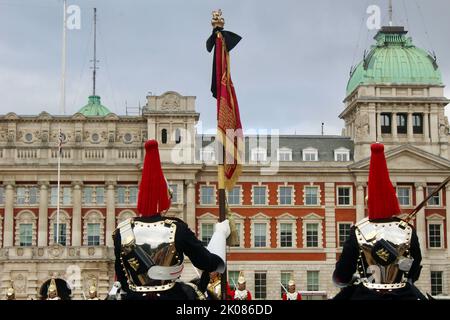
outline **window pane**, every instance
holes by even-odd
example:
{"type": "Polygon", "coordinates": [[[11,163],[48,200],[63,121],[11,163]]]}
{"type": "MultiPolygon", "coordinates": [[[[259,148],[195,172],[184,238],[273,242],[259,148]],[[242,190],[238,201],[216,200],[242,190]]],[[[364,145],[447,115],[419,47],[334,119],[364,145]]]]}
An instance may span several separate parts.
{"type": "Polygon", "coordinates": [[[421,114],[413,114],[413,133],[418,134],[422,134],[423,132],[423,115],[421,114]]]}
{"type": "Polygon", "coordinates": [[[266,281],[266,273],[264,272],[255,272],[255,298],[258,299],[266,299],[267,294],[266,281]]]}
{"type": "Polygon", "coordinates": [[[63,190],[63,203],[64,205],[68,205],[71,204],[71,188],[69,187],[64,187],[63,190]]]}
{"type": "MultiPolygon", "coordinates": [[[[428,205],[433,206],[440,206],[440,191],[439,193],[432,197],[428,200],[428,205]]],[[[435,190],[436,187],[432,186],[428,186],[430,187],[427,187],[427,196],[432,193],[434,189],[435,190]]]]}
{"type": "Polygon", "coordinates": [[[319,291],[319,271],[307,271],[307,291],[319,291]]]}
{"type": "Polygon", "coordinates": [[[438,295],[443,293],[443,272],[441,271],[431,271],[431,295],[438,295]]]}
{"type": "Polygon", "coordinates": [[[32,229],[33,225],[31,224],[27,224],[23,223],[19,225],[19,232],[20,246],[32,246],[32,229]]]}
{"type": "Polygon", "coordinates": [[[214,198],[214,187],[208,186],[202,186],[201,189],[201,194],[202,204],[213,204],[215,203],[214,198]]]}
{"type": "Polygon", "coordinates": [[[241,231],[241,223],[235,223],[237,236],[237,242],[236,240],[237,244],[233,246],[235,247],[240,247],[240,243],[241,231]]]}
{"type": "Polygon", "coordinates": [[[25,188],[23,187],[18,187],[16,190],[17,197],[16,202],[17,200],[17,204],[25,204],[25,188]]]}
{"type": "Polygon", "coordinates": [[[227,198],[228,204],[233,205],[239,205],[240,203],[240,187],[235,187],[230,191],[228,192],[228,196],[227,198]]]}
{"type": "Polygon", "coordinates": [[[318,224],[316,223],[307,223],[306,226],[306,246],[309,247],[318,247],[318,224]]]}
{"type": "Polygon", "coordinates": [[[4,187],[0,187],[0,205],[3,205],[5,200],[4,199],[4,187]]]}
{"type": "Polygon", "coordinates": [[[280,187],[280,204],[283,205],[291,205],[292,201],[292,187],[280,187]]]}
{"type": "Polygon", "coordinates": [[[293,234],[292,230],[293,228],[293,224],[291,223],[281,223],[280,226],[280,246],[283,247],[292,247],[293,243],[293,238],[292,234],[293,234]]]}
{"type": "MultiPolygon", "coordinates": [[[[66,224],[64,223],[60,223],[59,226],[59,244],[66,246],[66,224]]],[[[57,230],[58,228],[56,223],[54,223],[53,230],[53,241],[56,245],[57,241],[57,230]]]]}
{"type": "Polygon", "coordinates": [[[93,203],[92,202],[92,187],[85,187],[84,190],[83,194],[84,196],[84,203],[89,204],[93,203]]]}
{"type": "Polygon", "coordinates": [[[124,187],[118,187],[117,190],[117,203],[120,204],[125,204],[125,194],[126,188],[124,187]]]}
{"type": "Polygon", "coordinates": [[[267,234],[266,229],[266,223],[255,223],[254,226],[254,246],[257,247],[266,247],[266,238],[267,234]]]}
{"type": "Polygon", "coordinates": [[[214,230],[214,224],[210,223],[202,223],[202,229],[201,240],[204,246],[207,246],[209,242],[210,241],[214,230]]]}
{"type": "Polygon", "coordinates": [[[305,204],[308,205],[317,205],[318,203],[318,188],[316,187],[305,187],[305,204]]]}
{"type": "Polygon", "coordinates": [[[402,205],[406,206],[410,205],[410,188],[408,187],[397,187],[397,197],[399,201],[399,204],[402,205]]]}
{"type": "Polygon", "coordinates": [[[87,227],[88,245],[89,246],[96,246],[100,245],[100,224],[98,223],[88,223],[87,227]]]}
{"type": "Polygon", "coordinates": [[[173,193],[172,196],[172,203],[178,203],[178,189],[177,191],[178,185],[176,184],[171,184],[170,183],[169,188],[171,188],[173,193]]]}
{"type": "Polygon", "coordinates": [[[254,187],[254,204],[259,205],[265,205],[266,203],[266,188],[265,186],[263,187],[254,187]]]}
{"type": "Polygon", "coordinates": [[[96,204],[104,204],[104,187],[96,187],[96,204]]]}
{"type": "Polygon", "coordinates": [[[129,204],[136,204],[137,202],[137,194],[138,188],[136,187],[129,187],[129,204]]]}
{"type": "Polygon", "coordinates": [[[351,195],[351,188],[349,187],[339,187],[338,190],[338,204],[341,205],[350,205],[351,195]]]}
{"type": "Polygon", "coordinates": [[[50,201],[52,206],[57,206],[57,186],[52,186],[51,189],[51,199],[50,201]]]}
{"type": "Polygon", "coordinates": [[[29,199],[28,203],[31,204],[37,204],[38,200],[37,202],[38,195],[37,197],[38,192],[37,187],[30,187],[29,190],[29,199]]]}
{"type": "Polygon", "coordinates": [[[429,224],[429,242],[430,248],[439,248],[442,246],[441,239],[441,224],[429,224]]]}
{"type": "Polygon", "coordinates": [[[351,223],[340,223],[339,226],[339,247],[343,247],[344,244],[350,236],[351,223]]]}

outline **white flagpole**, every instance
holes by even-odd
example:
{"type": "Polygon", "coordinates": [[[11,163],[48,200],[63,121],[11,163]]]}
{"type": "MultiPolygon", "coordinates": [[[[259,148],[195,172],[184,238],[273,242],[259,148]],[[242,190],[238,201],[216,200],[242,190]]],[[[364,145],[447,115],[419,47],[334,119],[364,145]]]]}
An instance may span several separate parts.
{"type": "MultiPolygon", "coordinates": [[[[63,0],[63,27],[62,50],[62,67],[61,90],[61,100],[60,111],[64,116],[65,112],[66,88],[65,86],[66,68],[66,42],[67,8],[67,0],[63,0]]],[[[60,178],[61,156],[62,147],[61,130],[61,124],[59,124],[58,141],[58,153],[57,192],[57,201],[56,236],[56,243],[59,244],[59,238],[60,234],[59,230],[60,212],[60,178]]]]}

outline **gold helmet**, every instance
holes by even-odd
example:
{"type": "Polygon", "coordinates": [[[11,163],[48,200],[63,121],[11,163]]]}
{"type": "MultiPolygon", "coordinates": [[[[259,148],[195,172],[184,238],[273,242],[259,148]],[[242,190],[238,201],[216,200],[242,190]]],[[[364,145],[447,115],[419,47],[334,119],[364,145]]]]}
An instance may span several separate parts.
{"type": "Polygon", "coordinates": [[[13,283],[12,281],[10,286],[7,290],[6,295],[7,299],[14,299],[15,295],[15,290],[13,284],[13,283]]]}
{"type": "Polygon", "coordinates": [[[246,283],[246,282],[243,272],[241,271],[238,278],[238,284],[242,284],[246,283]]]}
{"type": "Polygon", "coordinates": [[[89,288],[89,294],[92,294],[97,293],[97,289],[95,283],[93,283],[89,288]]]}
{"type": "Polygon", "coordinates": [[[294,286],[295,284],[294,277],[293,279],[293,274],[291,274],[290,279],[288,283],[288,286],[294,286]]]}
{"type": "Polygon", "coordinates": [[[51,293],[56,293],[54,294],[58,295],[56,283],[55,279],[52,277],[50,284],[47,290],[47,296],[51,293]]]}

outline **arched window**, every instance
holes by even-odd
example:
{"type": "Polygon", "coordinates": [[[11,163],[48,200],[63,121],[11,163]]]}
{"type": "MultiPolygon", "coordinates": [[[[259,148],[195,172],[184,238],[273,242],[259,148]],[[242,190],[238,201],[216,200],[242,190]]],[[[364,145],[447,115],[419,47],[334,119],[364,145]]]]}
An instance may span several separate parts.
{"type": "Polygon", "coordinates": [[[16,233],[15,242],[15,246],[35,246],[37,238],[37,218],[33,212],[29,211],[22,211],[15,217],[16,221],[15,222],[15,235],[16,233]]]}
{"type": "Polygon", "coordinates": [[[84,216],[83,237],[83,241],[84,245],[91,246],[98,246],[104,245],[104,218],[102,214],[98,211],[91,211],[84,216]]]}
{"type": "Polygon", "coordinates": [[[178,127],[175,131],[175,143],[178,144],[181,142],[181,132],[179,128],[178,127]]]}
{"type": "Polygon", "coordinates": [[[136,213],[132,211],[128,210],[126,210],[121,212],[120,212],[116,219],[116,225],[117,225],[122,222],[126,220],[127,219],[131,218],[136,217],[136,213]]]}
{"type": "Polygon", "coordinates": [[[167,129],[162,129],[161,134],[161,142],[164,144],[168,143],[167,142],[167,129]]]}
{"type": "MultiPolygon", "coordinates": [[[[58,239],[60,244],[64,246],[70,246],[71,223],[70,216],[64,211],[60,211],[59,224],[59,237],[58,239]]],[[[57,212],[55,211],[49,218],[49,245],[53,245],[57,243],[56,239],[57,219],[57,212]]]]}

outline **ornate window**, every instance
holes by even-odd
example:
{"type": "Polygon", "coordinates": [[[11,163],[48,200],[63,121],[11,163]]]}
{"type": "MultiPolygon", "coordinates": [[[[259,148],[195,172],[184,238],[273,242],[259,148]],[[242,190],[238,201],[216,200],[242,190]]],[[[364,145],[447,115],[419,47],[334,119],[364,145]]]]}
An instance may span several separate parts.
{"type": "Polygon", "coordinates": [[[15,246],[35,246],[37,237],[37,218],[33,212],[29,211],[21,211],[15,218],[15,235],[16,233],[15,242],[15,246]]]}
{"type": "Polygon", "coordinates": [[[438,214],[433,214],[426,217],[427,223],[428,247],[431,249],[444,249],[444,217],[438,214]]]}
{"type": "Polygon", "coordinates": [[[227,200],[229,205],[240,205],[241,203],[241,187],[239,186],[235,186],[231,191],[227,191],[227,200]]]}
{"type": "Polygon", "coordinates": [[[83,189],[83,203],[87,205],[104,205],[105,201],[104,200],[105,190],[104,186],[85,186],[83,189]]]}
{"type": "Polygon", "coordinates": [[[117,186],[116,192],[116,203],[119,205],[135,205],[137,202],[137,197],[138,187],[134,185],[124,186],[125,185],[123,185],[117,186]]]}
{"type": "Polygon", "coordinates": [[[397,196],[400,206],[410,206],[411,204],[411,187],[409,186],[397,186],[397,196]]]}
{"type": "Polygon", "coordinates": [[[268,194],[268,190],[267,186],[263,186],[259,185],[260,186],[253,186],[253,190],[252,197],[254,206],[255,205],[266,205],[267,203],[268,194]]]}
{"type": "Polygon", "coordinates": [[[214,231],[214,223],[202,223],[201,226],[201,240],[204,246],[207,246],[209,242],[210,241],[214,231]]]}
{"type": "Polygon", "coordinates": [[[200,204],[205,205],[215,205],[216,203],[216,197],[215,186],[203,185],[200,189],[200,204]]]}
{"type": "Polygon", "coordinates": [[[310,213],[302,218],[303,247],[304,248],[323,248],[323,234],[322,221],[324,218],[314,213],[310,213]]]}
{"type": "MultiPolygon", "coordinates": [[[[60,205],[70,205],[72,201],[71,196],[71,187],[61,186],[60,187],[60,205]]],[[[58,197],[57,186],[51,186],[50,195],[50,206],[57,206],[57,195],[58,197]]]]}
{"type": "Polygon", "coordinates": [[[340,206],[350,206],[353,204],[352,199],[352,187],[350,186],[338,186],[337,189],[337,205],[340,206]]]}
{"type": "Polygon", "coordinates": [[[289,213],[285,213],[277,217],[277,242],[279,248],[292,248],[296,247],[297,239],[297,218],[289,213]]]}
{"type": "MultiPolygon", "coordinates": [[[[71,221],[70,217],[68,213],[64,211],[60,211],[59,220],[59,244],[66,246],[70,246],[71,225],[71,221]]],[[[51,246],[57,243],[56,239],[56,235],[57,213],[58,212],[54,211],[49,218],[49,242],[51,246]]]]}
{"type": "MultiPolygon", "coordinates": [[[[435,195],[428,200],[427,205],[430,206],[437,206],[435,207],[441,206],[441,191],[439,191],[438,194],[435,195]]],[[[437,187],[435,186],[427,186],[426,188],[427,192],[427,196],[437,187]]]]}
{"type": "Polygon", "coordinates": [[[250,218],[252,220],[251,229],[251,246],[255,248],[270,248],[270,217],[260,213],[250,218]]]}
{"type": "Polygon", "coordinates": [[[278,203],[281,205],[292,205],[293,201],[293,187],[291,186],[279,186],[278,191],[278,203]]]}
{"type": "Polygon", "coordinates": [[[0,206],[3,206],[5,203],[5,188],[2,186],[0,186],[0,206]]]}
{"type": "Polygon", "coordinates": [[[38,204],[39,200],[38,192],[38,188],[35,186],[20,186],[16,188],[16,204],[19,205],[33,205],[38,204]]]}
{"type": "Polygon", "coordinates": [[[104,218],[102,214],[98,211],[91,211],[86,214],[84,218],[83,233],[83,244],[89,246],[93,246],[104,245],[104,218]]]}
{"type": "Polygon", "coordinates": [[[311,206],[315,206],[320,205],[320,191],[319,186],[304,186],[304,205],[311,206]]]}

